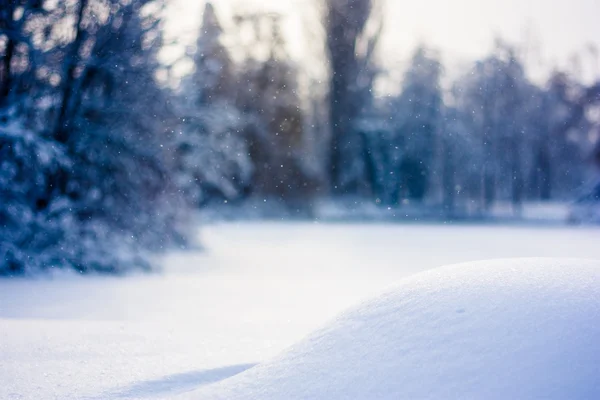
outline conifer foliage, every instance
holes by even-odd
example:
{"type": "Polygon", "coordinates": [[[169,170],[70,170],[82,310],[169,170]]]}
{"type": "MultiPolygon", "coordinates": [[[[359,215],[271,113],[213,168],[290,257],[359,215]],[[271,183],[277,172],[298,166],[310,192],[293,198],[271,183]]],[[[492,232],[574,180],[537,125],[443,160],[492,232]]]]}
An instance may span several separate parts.
{"type": "Polygon", "coordinates": [[[0,273],[12,274],[66,267],[82,272],[93,271],[118,273],[152,266],[146,250],[165,248],[184,241],[179,221],[177,192],[170,182],[169,152],[165,124],[169,118],[167,95],[154,79],[158,66],[156,55],[161,44],[160,15],[162,5],[160,1],[83,0],[67,2],[7,0],[2,5],[0,44],[3,48],[0,78],[2,93],[0,100],[0,197],[0,273]]]}

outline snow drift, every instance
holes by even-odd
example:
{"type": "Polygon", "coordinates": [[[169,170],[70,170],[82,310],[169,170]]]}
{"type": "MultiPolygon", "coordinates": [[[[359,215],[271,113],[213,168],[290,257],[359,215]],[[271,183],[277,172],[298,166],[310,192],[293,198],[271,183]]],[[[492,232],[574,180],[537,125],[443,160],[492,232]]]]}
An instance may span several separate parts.
{"type": "Polygon", "coordinates": [[[406,280],[392,291],[365,303],[346,313],[273,360],[255,367],[241,374],[187,395],[191,399],[261,400],[328,399],[526,398],[600,398],[600,262],[552,259],[519,259],[487,261],[451,266],[420,274],[406,280]]]}

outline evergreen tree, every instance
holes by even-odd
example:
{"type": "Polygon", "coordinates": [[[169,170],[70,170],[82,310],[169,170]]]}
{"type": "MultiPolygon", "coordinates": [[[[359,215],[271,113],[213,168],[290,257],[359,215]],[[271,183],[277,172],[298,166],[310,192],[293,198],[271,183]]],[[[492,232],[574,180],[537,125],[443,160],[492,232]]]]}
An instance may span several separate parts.
{"type": "Polygon", "coordinates": [[[469,123],[472,134],[478,137],[482,163],[481,176],[481,204],[487,211],[498,197],[510,196],[514,205],[518,208],[523,196],[523,172],[522,159],[525,151],[523,137],[527,125],[524,110],[530,87],[526,79],[523,68],[513,48],[499,41],[494,54],[476,64],[474,68],[457,83],[458,87],[455,91],[455,100],[463,115],[470,115],[469,123]]]}
{"type": "Polygon", "coordinates": [[[183,83],[178,106],[178,111],[181,120],[179,133],[176,139],[177,181],[189,200],[197,206],[216,199],[230,201],[243,197],[249,185],[253,168],[249,153],[248,142],[244,135],[250,119],[236,107],[235,100],[233,66],[227,50],[222,42],[223,32],[211,3],[206,3],[194,58],[194,71],[183,83]]]}
{"type": "Polygon", "coordinates": [[[397,112],[396,117],[398,124],[400,147],[403,153],[403,159],[400,165],[399,173],[402,180],[402,197],[407,197],[422,200],[430,186],[431,174],[435,171],[434,158],[442,121],[443,104],[440,83],[442,67],[436,56],[421,46],[416,51],[404,76],[401,94],[397,101],[397,112]]]}
{"type": "Polygon", "coordinates": [[[252,47],[266,49],[266,59],[261,59],[259,55],[249,51],[242,65],[237,81],[239,89],[236,96],[238,106],[252,119],[253,125],[249,130],[248,140],[250,145],[250,152],[255,169],[252,180],[253,184],[252,194],[263,197],[273,197],[297,209],[300,203],[312,194],[316,180],[304,163],[303,154],[306,150],[305,139],[304,113],[298,91],[298,72],[296,66],[290,59],[282,33],[280,17],[275,14],[257,13],[237,16],[239,26],[245,24],[254,27],[256,42],[252,47]]]}
{"type": "Polygon", "coordinates": [[[2,86],[9,88],[2,105],[0,128],[1,169],[0,192],[6,200],[0,206],[0,250],[2,257],[0,273],[17,273],[59,267],[70,267],[80,271],[122,272],[134,268],[150,268],[148,252],[162,249],[183,241],[177,196],[168,178],[170,173],[164,123],[168,118],[166,93],[153,78],[157,69],[156,54],[161,43],[159,20],[161,2],[157,0],[121,1],[82,0],[73,2],[34,1],[21,3],[11,14],[2,13],[5,41],[14,37],[14,51],[3,54],[2,86]],[[64,28],[72,29],[72,35],[64,35],[64,28]]]}

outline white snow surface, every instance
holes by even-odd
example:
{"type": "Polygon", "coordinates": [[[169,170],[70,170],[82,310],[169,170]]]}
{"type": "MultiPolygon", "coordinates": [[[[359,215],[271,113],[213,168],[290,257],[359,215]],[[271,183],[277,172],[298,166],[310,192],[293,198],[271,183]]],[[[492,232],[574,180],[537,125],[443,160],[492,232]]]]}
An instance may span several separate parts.
{"type": "Polygon", "coordinates": [[[585,399],[600,398],[600,262],[552,259],[513,259],[467,263],[439,269],[409,278],[391,291],[353,309],[291,348],[283,355],[232,378],[185,397],[191,399],[255,400],[328,399],[510,399],[585,399]]]}
{"type": "MultiPolygon", "coordinates": [[[[200,398],[238,392],[250,375],[277,368],[277,361],[304,349],[309,360],[307,342],[299,341],[320,327],[340,328],[337,321],[326,324],[344,310],[381,293],[406,277],[447,264],[485,259],[513,257],[571,257],[600,259],[600,229],[589,227],[466,226],[370,224],[263,223],[257,222],[207,225],[198,233],[206,251],[170,254],[165,260],[164,274],[122,278],[58,275],[52,278],[0,280],[0,399],[170,399],[179,395],[200,398]],[[296,346],[282,356],[282,351],[298,342],[296,346]]],[[[448,308],[436,323],[483,314],[489,305],[475,303],[448,308]]],[[[580,314],[568,314],[579,304],[572,296],[569,310],[555,303],[561,316],[579,330],[587,328],[586,321],[575,320],[580,314]]],[[[523,295],[509,304],[522,306],[522,315],[532,315],[537,308],[528,308],[530,303],[542,307],[535,297],[523,295]]],[[[488,323],[510,336],[519,333],[508,325],[496,323],[493,315],[510,315],[500,307],[488,316],[488,323]]],[[[583,370],[587,364],[567,357],[562,367],[583,370]]],[[[439,363],[428,367],[432,376],[445,367],[439,363]]],[[[578,337],[571,348],[575,352],[585,337],[578,337]]],[[[597,356],[594,345],[589,345],[589,357],[597,356]]],[[[511,344],[510,338],[497,338],[499,344],[511,344]]],[[[342,336],[335,346],[350,345],[342,336]]],[[[588,322],[598,316],[588,309],[588,322]]],[[[574,333],[566,329],[564,339],[570,339],[574,333]]],[[[520,360],[514,365],[529,365],[527,360],[520,360]]],[[[284,386],[273,386],[273,396],[284,386]]],[[[483,356],[470,355],[474,363],[483,356]]],[[[559,286],[563,290],[581,286],[559,286]]],[[[358,325],[348,333],[361,331],[358,325]]],[[[416,311],[424,306],[414,305],[416,311]]]]}

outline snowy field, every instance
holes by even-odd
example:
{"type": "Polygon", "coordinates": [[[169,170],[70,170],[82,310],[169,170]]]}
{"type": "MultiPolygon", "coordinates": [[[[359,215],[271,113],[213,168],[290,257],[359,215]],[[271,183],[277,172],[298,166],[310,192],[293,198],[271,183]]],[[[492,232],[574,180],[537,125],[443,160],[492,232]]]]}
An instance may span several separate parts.
{"type": "Polygon", "coordinates": [[[352,308],[276,357],[231,378],[181,396],[181,400],[309,400],[486,399],[600,399],[599,365],[600,360],[600,262],[575,259],[539,258],[520,258],[461,263],[424,272],[406,279],[389,291],[352,308]]]}
{"type": "Polygon", "coordinates": [[[231,223],[204,227],[198,234],[206,250],[201,253],[174,254],[166,258],[163,275],[122,278],[58,276],[53,279],[0,280],[0,399],[138,399],[169,398],[198,389],[209,389],[211,384],[222,381],[275,356],[347,308],[382,291],[407,276],[445,264],[491,258],[524,257],[570,257],[600,259],[600,229],[567,227],[400,225],[385,224],[231,223]]]}

